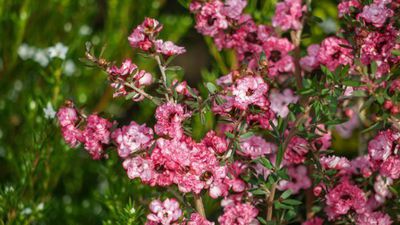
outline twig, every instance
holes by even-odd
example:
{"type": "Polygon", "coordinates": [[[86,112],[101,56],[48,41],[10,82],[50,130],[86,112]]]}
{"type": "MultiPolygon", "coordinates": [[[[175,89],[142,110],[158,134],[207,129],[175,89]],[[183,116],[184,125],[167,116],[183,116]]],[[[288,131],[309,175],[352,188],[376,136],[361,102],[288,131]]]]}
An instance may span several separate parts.
{"type": "Polygon", "coordinates": [[[266,221],[270,221],[272,220],[273,206],[275,195],[277,183],[274,183],[271,187],[270,193],[267,198],[267,214],[266,221]]]}
{"type": "Polygon", "coordinates": [[[148,94],[142,90],[136,87],[135,86],[128,83],[125,83],[124,85],[129,87],[130,88],[131,88],[136,92],[142,95],[150,100],[157,105],[159,105],[159,102],[152,96],[148,94]]]}
{"type": "Polygon", "coordinates": [[[195,206],[196,209],[199,214],[205,218],[206,218],[205,210],[204,207],[201,196],[197,194],[194,194],[195,206]]]}
{"type": "MultiPolygon", "coordinates": [[[[162,65],[161,59],[159,55],[157,55],[156,54],[155,59],[157,62],[159,69],[161,73],[163,84],[167,91],[169,90],[169,89],[167,85],[167,78],[165,70],[166,69],[165,66],[162,65]]],[[[169,96],[166,92],[165,95],[166,98],[168,102],[169,100],[169,96]]]]}

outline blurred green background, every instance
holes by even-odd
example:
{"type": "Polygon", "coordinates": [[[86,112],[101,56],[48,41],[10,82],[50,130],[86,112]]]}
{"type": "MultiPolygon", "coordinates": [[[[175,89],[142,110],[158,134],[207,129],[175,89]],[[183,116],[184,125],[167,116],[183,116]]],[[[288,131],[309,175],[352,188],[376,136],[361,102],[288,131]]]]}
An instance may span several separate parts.
{"type": "MultiPolygon", "coordinates": [[[[86,41],[92,42],[97,53],[105,46],[104,57],[118,63],[125,58],[129,57],[141,67],[157,74],[152,61],[139,56],[130,48],[127,37],[132,29],[141,22],[145,16],[158,18],[164,25],[164,30],[160,33],[163,39],[172,40],[186,47],[187,53],[176,59],[174,63],[183,67],[185,71],[185,79],[194,87],[203,90],[202,81],[212,81],[224,74],[234,65],[231,51],[217,52],[210,39],[202,37],[193,29],[193,16],[176,0],[45,0],[41,1],[27,0],[0,0],[0,224],[142,224],[150,199],[164,194],[165,190],[146,187],[128,179],[115,153],[111,151],[109,160],[94,161],[83,151],[68,148],[62,140],[56,120],[52,118],[52,112],[62,105],[65,99],[71,99],[87,112],[98,112],[123,124],[131,120],[151,124],[154,107],[150,102],[135,103],[119,99],[111,99],[112,92],[108,87],[105,74],[97,69],[87,67],[78,59],[84,57],[86,41]],[[64,59],[50,57],[47,50],[52,47],[58,52],[67,51],[64,59]]],[[[324,22],[306,32],[310,34],[305,40],[305,44],[319,42],[326,34],[334,33],[336,29],[336,3],[332,0],[320,0],[314,4],[316,16],[323,18],[324,22]]],[[[250,0],[246,10],[260,23],[270,23],[270,18],[273,13],[275,1],[267,0],[250,0]]],[[[198,138],[213,125],[211,118],[206,126],[201,126],[197,117],[193,123],[193,135],[198,138]]],[[[218,210],[217,202],[206,200],[209,211],[218,210]]]]}

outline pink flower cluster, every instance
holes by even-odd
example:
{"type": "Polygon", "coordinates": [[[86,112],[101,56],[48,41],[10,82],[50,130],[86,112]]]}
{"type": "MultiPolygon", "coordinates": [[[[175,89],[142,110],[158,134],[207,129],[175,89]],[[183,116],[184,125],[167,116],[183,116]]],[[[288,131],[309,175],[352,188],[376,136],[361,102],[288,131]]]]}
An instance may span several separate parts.
{"type": "MultiPolygon", "coordinates": [[[[293,57],[289,54],[294,48],[293,44],[285,38],[278,37],[273,33],[272,28],[265,25],[257,25],[249,15],[243,14],[243,10],[246,5],[246,1],[242,0],[229,0],[224,3],[218,0],[204,2],[198,1],[193,1],[190,6],[191,11],[196,15],[196,29],[204,35],[213,37],[215,42],[219,49],[227,48],[235,50],[240,61],[248,61],[251,68],[256,66],[262,53],[265,53],[268,63],[267,69],[269,76],[274,77],[280,74],[291,73],[294,69],[293,57]]],[[[289,29],[289,28],[298,29],[300,24],[299,20],[302,15],[303,7],[299,1],[288,0],[278,5],[276,15],[274,18],[274,25],[289,29]],[[296,18],[297,22],[291,20],[296,18]]]]}
{"type": "Polygon", "coordinates": [[[57,114],[58,119],[60,124],[63,136],[66,142],[72,147],[77,147],[79,143],[83,143],[84,147],[92,157],[94,159],[101,159],[104,155],[104,150],[107,145],[110,144],[111,137],[111,129],[113,124],[106,119],[102,118],[95,114],[89,116],[86,120],[86,124],[79,127],[78,121],[84,118],[80,118],[76,109],[72,106],[70,107],[64,107],[59,110],[57,114]]]}
{"type": "Polygon", "coordinates": [[[138,48],[144,51],[155,52],[166,56],[179,55],[184,53],[185,49],[176,45],[170,41],[164,41],[160,39],[156,39],[159,33],[163,27],[157,20],[150,18],[145,18],[144,22],[140,25],[136,27],[128,38],[130,43],[133,48],[138,48]]]}

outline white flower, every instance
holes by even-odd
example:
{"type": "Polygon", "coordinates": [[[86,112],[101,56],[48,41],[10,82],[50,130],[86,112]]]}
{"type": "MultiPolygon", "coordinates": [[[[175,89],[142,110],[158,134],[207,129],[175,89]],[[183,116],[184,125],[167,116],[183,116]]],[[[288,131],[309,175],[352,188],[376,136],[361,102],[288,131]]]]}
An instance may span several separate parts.
{"type": "Polygon", "coordinates": [[[75,63],[71,60],[70,59],[66,61],[64,67],[64,73],[65,75],[70,76],[74,74],[76,70],[76,68],[75,63]]]}
{"type": "Polygon", "coordinates": [[[84,26],[81,26],[79,30],[79,34],[82,36],[86,36],[91,34],[92,33],[92,29],[87,25],[82,25],[84,26]]]}
{"type": "Polygon", "coordinates": [[[35,49],[34,47],[30,47],[28,44],[24,43],[23,44],[19,46],[18,50],[18,54],[21,59],[26,60],[32,58],[35,54],[35,49]]]}
{"type": "Polygon", "coordinates": [[[64,60],[68,51],[68,47],[61,43],[57,43],[56,45],[48,48],[48,53],[50,58],[56,58],[56,57],[64,60]]]}
{"type": "Polygon", "coordinates": [[[49,61],[47,54],[46,55],[45,51],[41,50],[37,50],[34,55],[33,60],[40,64],[42,67],[46,67],[48,65],[49,61]]]}
{"type": "Polygon", "coordinates": [[[43,109],[45,115],[43,116],[47,119],[53,119],[55,117],[56,113],[56,112],[50,102],[48,102],[46,108],[43,109]]]}

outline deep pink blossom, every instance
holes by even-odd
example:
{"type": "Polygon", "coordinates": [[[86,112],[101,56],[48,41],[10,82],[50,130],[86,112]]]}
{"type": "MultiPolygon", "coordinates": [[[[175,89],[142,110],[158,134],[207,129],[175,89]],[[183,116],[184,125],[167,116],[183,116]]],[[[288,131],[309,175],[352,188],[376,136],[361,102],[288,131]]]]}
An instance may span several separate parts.
{"type": "Polygon", "coordinates": [[[358,175],[362,174],[361,175],[366,178],[370,177],[372,173],[373,172],[371,163],[368,155],[363,155],[365,156],[360,156],[356,158],[351,161],[351,167],[348,168],[350,173],[351,173],[358,175]]]}
{"type": "Polygon", "coordinates": [[[123,165],[124,168],[127,172],[128,177],[131,179],[140,178],[143,183],[147,183],[151,184],[152,183],[154,184],[155,175],[153,162],[149,159],[138,156],[139,157],[129,158],[124,160],[123,165]]]}
{"type": "Polygon", "coordinates": [[[324,220],[318,217],[314,217],[314,218],[308,220],[302,223],[302,225],[323,225],[324,220]]]}
{"type": "Polygon", "coordinates": [[[124,126],[116,130],[112,134],[112,139],[116,142],[119,156],[123,158],[127,157],[131,154],[143,149],[149,148],[152,143],[153,139],[153,132],[151,128],[147,128],[144,124],[139,126],[136,122],[132,121],[128,126],[124,126]]]}
{"type": "Polygon", "coordinates": [[[363,213],[365,210],[366,199],[365,195],[361,189],[356,186],[351,184],[347,181],[342,181],[341,183],[331,190],[329,192],[325,197],[327,206],[326,206],[325,210],[330,220],[331,220],[341,215],[346,215],[351,209],[358,213],[363,213]]]}
{"type": "Polygon", "coordinates": [[[78,120],[79,119],[78,114],[75,108],[71,107],[61,107],[57,113],[57,117],[61,127],[64,127],[70,125],[75,125],[75,124],[78,120]]]}
{"type": "Polygon", "coordinates": [[[351,65],[353,60],[353,56],[351,47],[349,43],[344,39],[339,38],[335,37],[327,37],[321,44],[318,55],[318,59],[321,64],[326,66],[329,70],[333,71],[340,65],[351,65]]]}
{"type": "Polygon", "coordinates": [[[398,156],[391,156],[384,160],[383,162],[380,166],[380,174],[386,177],[394,179],[399,179],[400,177],[400,157],[398,156]]]}
{"type": "Polygon", "coordinates": [[[350,13],[351,12],[351,8],[353,8],[357,9],[361,8],[361,4],[360,4],[359,0],[342,0],[338,5],[338,11],[339,17],[343,17],[345,15],[350,13]]]}
{"type": "Polygon", "coordinates": [[[298,30],[301,28],[302,24],[301,20],[302,14],[306,9],[306,7],[302,5],[302,1],[300,0],[285,0],[276,4],[275,14],[273,18],[272,19],[272,24],[274,27],[278,27],[285,31],[290,30],[288,29],[298,30]]]}
{"type": "Polygon", "coordinates": [[[267,103],[266,94],[268,90],[268,86],[261,77],[257,76],[246,76],[246,77],[236,80],[235,85],[232,89],[232,94],[234,97],[234,103],[235,107],[240,108],[238,109],[246,110],[249,105],[254,104],[260,106],[264,106],[269,103],[267,103]]]}
{"type": "Polygon", "coordinates": [[[227,207],[224,208],[224,214],[218,218],[218,222],[222,225],[258,225],[259,223],[257,219],[258,211],[255,207],[248,203],[241,203],[227,207]]]}
{"type": "Polygon", "coordinates": [[[88,117],[86,126],[82,133],[82,141],[84,144],[85,149],[89,152],[93,159],[100,159],[104,154],[104,149],[103,145],[106,145],[110,143],[111,135],[111,131],[112,123],[105,119],[100,117],[94,114],[88,117]]]}
{"type": "Polygon", "coordinates": [[[226,152],[228,149],[228,143],[226,139],[222,137],[216,135],[215,131],[209,131],[203,139],[202,142],[207,148],[214,152],[218,154],[222,154],[226,152]]]}
{"type": "Polygon", "coordinates": [[[297,166],[292,166],[288,168],[288,175],[290,176],[290,180],[283,180],[279,182],[278,189],[281,190],[290,190],[295,194],[300,193],[298,192],[302,189],[307,189],[311,187],[311,181],[307,174],[307,169],[304,165],[301,165],[297,166]]]}
{"type": "Polygon", "coordinates": [[[390,216],[384,213],[380,212],[367,212],[363,214],[362,214],[357,217],[357,225],[391,225],[393,222],[390,217],[390,216]]]}
{"type": "Polygon", "coordinates": [[[149,225],[160,224],[165,225],[169,225],[174,223],[172,222],[177,222],[178,220],[182,215],[182,211],[180,208],[178,201],[174,199],[167,199],[162,202],[159,200],[154,200],[150,203],[149,208],[151,212],[151,213],[147,215],[148,222],[146,223],[149,225]]]}
{"type": "Polygon", "coordinates": [[[294,46],[289,40],[285,38],[269,37],[263,44],[263,49],[265,52],[266,57],[268,61],[268,76],[274,77],[281,73],[286,73],[294,71],[294,66],[293,57],[288,53],[294,49],[294,46]]]}
{"type": "Polygon", "coordinates": [[[224,4],[220,1],[212,1],[204,4],[196,15],[196,26],[195,26],[198,31],[204,35],[214,36],[215,35],[221,30],[228,28],[228,22],[226,16],[222,14],[223,8],[224,8],[224,4]]]}
{"type": "Polygon", "coordinates": [[[182,122],[189,117],[190,117],[190,113],[186,112],[186,111],[182,105],[173,103],[166,103],[159,106],[156,111],[155,116],[157,122],[154,127],[155,133],[161,136],[168,136],[172,138],[180,138],[183,134],[183,129],[182,122]]]}
{"type": "Polygon", "coordinates": [[[291,163],[295,164],[299,164],[304,162],[305,161],[305,157],[308,151],[308,142],[303,138],[295,136],[296,137],[293,137],[289,143],[284,155],[285,163],[287,164],[291,164],[291,163]]]}
{"type": "Polygon", "coordinates": [[[142,50],[147,51],[153,46],[153,40],[156,35],[161,31],[162,27],[162,26],[157,20],[150,18],[145,18],[145,19],[142,24],[135,28],[134,30],[128,38],[128,39],[130,43],[133,48],[138,48],[142,50]]]}
{"type": "Polygon", "coordinates": [[[187,223],[186,225],[213,225],[216,223],[212,222],[208,221],[208,220],[200,215],[201,214],[196,213],[192,213],[190,217],[190,219],[187,223]]]}

